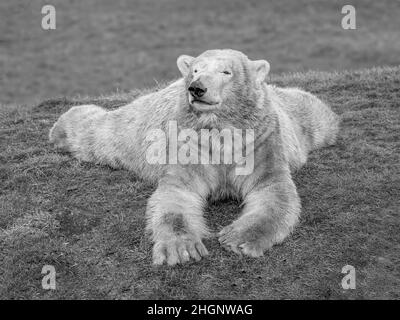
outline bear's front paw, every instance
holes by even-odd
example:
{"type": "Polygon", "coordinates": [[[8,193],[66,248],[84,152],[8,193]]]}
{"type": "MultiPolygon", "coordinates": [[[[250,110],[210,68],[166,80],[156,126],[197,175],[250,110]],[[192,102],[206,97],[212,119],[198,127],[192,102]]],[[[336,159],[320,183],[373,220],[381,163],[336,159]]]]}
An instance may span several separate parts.
{"type": "Polygon", "coordinates": [[[268,223],[268,221],[261,220],[250,225],[247,223],[241,223],[240,221],[236,221],[221,230],[218,235],[220,244],[226,249],[234,252],[240,255],[243,254],[252,257],[258,257],[263,256],[264,251],[272,247],[274,240],[274,231],[268,223]]]}
{"type": "Polygon", "coordinates": [[[153,249],[153,264],[160,265],[165,262],[169,265],[173,265],[188,262],[192,258],[198,261],[203,257],[208,256],[208,251],[200,239],[190,235],[185,234],[183,235],[174,235],[167,239],[159,240],[155,241],[153,249]]]}

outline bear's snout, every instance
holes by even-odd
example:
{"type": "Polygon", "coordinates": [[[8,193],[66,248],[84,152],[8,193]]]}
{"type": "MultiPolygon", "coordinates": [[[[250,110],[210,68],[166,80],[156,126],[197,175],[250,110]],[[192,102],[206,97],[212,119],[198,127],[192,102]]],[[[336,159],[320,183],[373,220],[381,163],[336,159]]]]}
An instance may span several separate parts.
{"type": "Polygon", "coordinates": [[[189,87],[188,90],[193,97],[195,98],[199,98],[203,96],[207,91],[207,89],[200,80],[195,80],[197,81],[192,82],[189,87]]]}

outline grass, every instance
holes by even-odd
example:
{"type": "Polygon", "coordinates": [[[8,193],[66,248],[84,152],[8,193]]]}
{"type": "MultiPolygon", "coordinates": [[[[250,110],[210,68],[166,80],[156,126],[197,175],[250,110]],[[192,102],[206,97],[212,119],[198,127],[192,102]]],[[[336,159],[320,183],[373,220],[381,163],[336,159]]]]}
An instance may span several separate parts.
{"type": "Polygon", "coordinates": [[[176,59],[181,54],[197,55],[207,49],[222,48],[233,48],[244,52],[254,59],[266,59],[270,62],[273,73],[315,70],[344,70],[386,65],[400,65],[400,7],[397,0],[355,0],[349,1],[356,9],[357,30],[344,30],[341,26],[343,5],[350,3],[346,0],[203,0],[200,5],[198,0],[87,0],[83,1],[65,0],[1,0],[0,5],[0,63],[0,101],[4,103],[30,104],[59,96],[71,97],[78,94],[96,96],[102,94],[152,86],[158,81],[177,77],[176,59]],[[57,16],[57,30],[45,31],[41,29],[41,7],[46,4],[55,5],[57,16]]]}
{"type": "MultiPolygon", "coordinates": [[[[140,91],[135,91],[96,98],[52,99],[33,106],[3,105],[0,109],[0,237],[0,299],[223,299],[261,299],[284,298],[329,299],[400,299],[399,219],[400,183],[399,167],[400,115],[400,66],[332,73],[316,72],[285,74],[273,77],[270,81],[282,86],[299,86],[316,94],[328,102],[342,118],[341,132],[337,145],[313,153],[306,166],[294,176],[303,205],[300,223],[291,237],[265,254],[261,259],[240,258],[222,249],[215,238],[204,241],[211,254],[206,260],[172,268],[167,266],[155,267],[151,265],[151,245],[144,235],[144,214],[146,202],[154,187],[143,182],[130,172],[79,162],[67,154],[58,153],[49,146],[47,138],[49,129],[59,115],[73,105],[91,102],[110,108],[115,108],[134,98],[140,91]],[[57,289],[48,291],[41,289],[42,267],[47,264],[53,265],[57,273],[57,289]],[[342,290],[342,267],[348,264],[356,267],[356,290],[342,290]]],[[[210,226],[215,229],[230,222],[239,211],[237,202],[212,203],[207,210],[210,226]]]]}
{"type": "MultiPolygon", "coordinates": [[[[399,217],[399,143],[400,59],[399,6],[395,0],[351,0],[357,12],[357,30],[341,29],[341,8],[348,0],[248,0],[205,0],[200,3],[196,0],[121,0],[117,1],[95,0],[77,1],[69,0],[2,0],[0,4],[0,163],[0,298],[45,299],[99,298],[103,299],[146,298],[255,298],[396,299],[400,298],[399,217]],[[79,162],[50,148],[47,141],[48,130],[60,114],[74,104],[93,102],[113,109],[134,98],[142,89],[178,76],[175,60],[181,53],[196,55],[207,49],[225,47],[241,50],[254,59],[267,59],[272,67],[273,82],[283,86],[289,85],[300,86],[327,100],[342,117],[342,131],[337,145],[314,153],[307,165],[295,177],[303,206],[301,221],[295,232],[284,244],[275,247],[260,260],[239,258],[221,249],[215,238],[205,242],[212,255],[206,260],[175,268],[151,266],[150,243],[144,237],[144,212],[146,200],[155,188],[142,182],[131,173],[79,162]],[[41,6],[52,3],[57,11],[57,30],[45,31],[40,28],[41,6]],[[44,264],[54,265],[57,272],[57,291],[41,290],[41,271],[44,264]],[[357,290],[346,291],[341,288],[341,269],[347,263],[356,267],[357,290]],[[342,71],[383,65],[392,67],[350,71],[342,71]],[[341,71],[340,73],[310,72],[310,70],[341,71]]],[[[210,204],[207,214],[213,229],[228,224],[239,211],[237,202],[210,204]]]]}

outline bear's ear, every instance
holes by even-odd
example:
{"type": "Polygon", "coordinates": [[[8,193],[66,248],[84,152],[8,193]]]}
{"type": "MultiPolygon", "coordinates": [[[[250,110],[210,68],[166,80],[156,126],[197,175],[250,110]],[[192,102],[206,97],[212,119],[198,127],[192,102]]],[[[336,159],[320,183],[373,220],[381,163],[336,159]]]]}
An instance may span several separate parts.
{"type": "Polygon", "coordinates": [[[257,81],[258,83],[264,82],[270,70],[270,64],[265,60],[257,60],[251,62],[252,64],[253,71],[257,81]]]}
{"type": "Polygon", "coordinates": [[[188,75],[192,61],[194,60],[194,57],[193,57],[186,55],[180,55],[177,60],[177,64],[178,68],[184,77],[188,75]]]}

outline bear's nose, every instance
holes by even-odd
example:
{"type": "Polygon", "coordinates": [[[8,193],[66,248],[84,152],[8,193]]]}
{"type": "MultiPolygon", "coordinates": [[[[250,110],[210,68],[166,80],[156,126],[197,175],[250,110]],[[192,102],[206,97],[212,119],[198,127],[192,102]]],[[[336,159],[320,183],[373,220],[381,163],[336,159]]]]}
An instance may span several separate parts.
{"type": "Polygon", "coordinates": [[[201,81],[197,80],[193,82],[192,82],[189,87],[188,90],[193,97],[195,98],[199,98],[201,97],[207,92],[207,88],[203,85],[201,81]]]}

